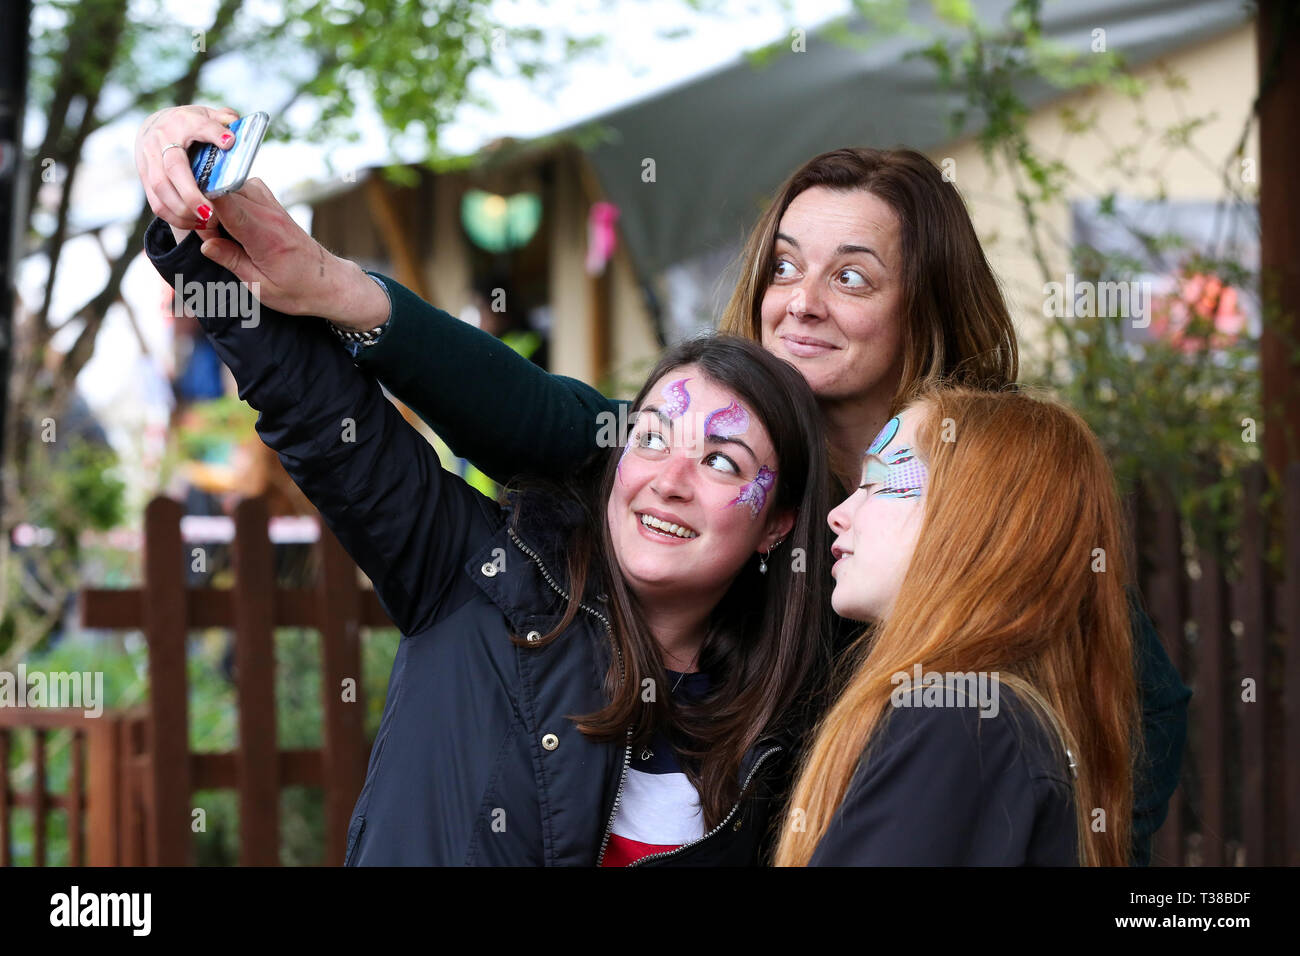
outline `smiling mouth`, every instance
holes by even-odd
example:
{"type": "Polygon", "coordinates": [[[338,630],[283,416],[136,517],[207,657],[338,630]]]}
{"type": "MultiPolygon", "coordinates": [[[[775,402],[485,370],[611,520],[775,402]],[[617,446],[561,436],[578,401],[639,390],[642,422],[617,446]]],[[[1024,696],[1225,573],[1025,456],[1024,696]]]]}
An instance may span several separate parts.
{"type": "Polygon", "coordinates": [[[780,337],[785,345],[786,349],[796,355],[807,357],[816,352],[838,350],[838,347],[827,342],[794,335],[784,335],[780,337]]]}
{"type": "Polygon", "coordinates": [[[661,534],[667,537],[675,537],[685,539],[697,538],[699,533],[693,529],[659,519],[649,514],[641,513],[638,517],[642,525],[653,532],[661,534]]]}

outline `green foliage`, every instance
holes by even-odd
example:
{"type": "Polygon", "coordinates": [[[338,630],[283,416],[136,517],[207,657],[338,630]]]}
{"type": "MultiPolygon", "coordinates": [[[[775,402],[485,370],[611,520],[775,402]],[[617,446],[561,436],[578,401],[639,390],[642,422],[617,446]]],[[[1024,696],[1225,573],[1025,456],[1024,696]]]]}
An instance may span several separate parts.
{"type": "Polygon", "coordinates": [[[224,453],[229,447],[248,441],[258,414],[236,396],[223,396],[219,398],[192,404],[187,411],[187,421],[179,427],[176,434],[178,451],[185,459],[203,461],[224,453]]]}
{"type": "MultiPolygon", "coordinates": [[[[1228,335],[1217,325],[1232,295],[1254,293],[1259,280],[1240,266],[1240,249],[1225,243],[1208,250],[1188,249],[1181,236],[1153,233],[1120,216],[1116,194],[1100,195],[1098,212],[1143,249],[1142,258],[1084,247],[1065,250],[1077,282],[1130,282],[1162,262],[1183,291],[1193,290],[1187,301],[1174,301],[1160,334],[1141,344],[1123,334],[1131,318],[1113,314],[1054,316],[1048,330],[1048,353],[1042,365],[1022,371],[1027,382],[1056,392],[1086,418],[1109,453],[1122,489],[1144,488],[1157,497],[1175,500],[1199,544],[1228,539],[1239,518],[1242,469],[1259,458],[1259,442],[1242,438],[1248,422],[1261,420],[1256,340],[1243,333],[1228,335]]],[[[932,39],[914,54],[932,64],[943,87],[958,99],[950,120],[954,136],[971,130],[987,164],[1009,175],[1031,251],[1044,283],[1063,280],[1048,249],[1062,240],[1048,230],[1049,210],[1071,195],[1095,195],[1096,189],[1063,159],[1044,155],[1030,141],[1025,91],[1047,83],[1063,91],[1112,90],[1134,102],[1140,136],[1111,146],[1104,166],[1126,180],[1156,182],[1154,200],[1166,198],[1161,163],[1168,164],[1168,152],[1148,163],[1145,144],[1158,141],[1169,150],[1195,151],[1194,137],[1214,116],[1179,116],[1163,128],[1147,119],[1141,105],[1146,89],[1113,51],[1064,49],[1043,37],[1040,0],[1015,0],[1001,23],[986,26],[943,0],[935,0],[937,12],[964,29],[932,39]]],[[[1096,106],[1069,104],[1060,113],[1067,136],[1102,136],[1096,106]]],[[[1245,200],[1224,177],[1227,190],[1219,216],[1232,216],[1245,200]]],[[[1186,88],[1186,81],[1163,68],[1159,80],[1170,92],[1186,88]]]]}
{"type": "MultiPolygon", "coordinates": [[[[1227,538],[1239,521],[1243,469],[1260,458],[1258,441],[1244,439],[1246,420],[1261,421],[1257,340],[1245,334],[1229,336],[1218,331],[1213,315],[1231,284],[1225,281],[1223,292],[1189,304],[1186,325],[1141,346],[1124,340],[1124,328],[1133,320],[1115,315],[1079,316],[1055,322],[1062,345],[1053,369],[1039,371],[1038,383],[1054,389],[1086,418],[1107,451],[1122,489],[1142,488],[1175,501],[1197,539],[1207,545],[1227,538]]],[[[1078,281],[1128,281],[1135,273],[1119,256],[1112,261],[1090,249],[1079,249],[1078,281]]],[[[1194,288],[1205,275],[1231,279],[1240,269],[1237,263],[1187,256],[1180,277],[1183,288],[1194,288]]]]}
{"type": "Polygon", "coordinates": [[[125,485],[117,475],[117,456],[109,447],[73,438],[63,443],[42,443],[33,449],[32,460],[43,493],[28,503],[28,520],[35,524],[54,529],[58,535],[73,537],[80,529],[107,530],[118,525],[123,518],[125,485]]]}
{"type": "Polygon", "coordinates": [[[124,484],[117,475],[117,457],[109,448],[74,437],[51,442],[32,440],[28,445],[27,466],[37,493],[21,503],[24,520],[51,535],[49,541],[39,541],[30,547],[12,549],[3,566],[6,603],[0,610],[0,660],[18,641],[25,647],[44,638],[58,622],[64,601],[61,582],[75,581],[82,558],[80,536],[83,529],[102,531],[118,526],[125,515],[124,484]]]}

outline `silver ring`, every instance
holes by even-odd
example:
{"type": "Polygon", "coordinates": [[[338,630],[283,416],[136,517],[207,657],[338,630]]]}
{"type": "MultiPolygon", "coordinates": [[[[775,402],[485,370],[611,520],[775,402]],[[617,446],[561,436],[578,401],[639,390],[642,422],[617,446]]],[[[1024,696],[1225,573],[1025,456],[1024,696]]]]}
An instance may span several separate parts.
{"type": "Polygon", "coordinates": [[[184,148],[182,144],[176,143],[169,143],[164,146],[162,150],[161,154],[164,158],[167,150],[171,148],[184,148]]]}

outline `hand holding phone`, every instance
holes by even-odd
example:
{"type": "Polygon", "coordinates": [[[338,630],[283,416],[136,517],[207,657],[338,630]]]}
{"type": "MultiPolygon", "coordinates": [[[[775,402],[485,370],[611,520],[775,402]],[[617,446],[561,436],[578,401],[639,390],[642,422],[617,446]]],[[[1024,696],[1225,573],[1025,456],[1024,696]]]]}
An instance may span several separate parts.
{"type": "Polygon", "coordinates": [[[266,113],[241,118],[233,108],[187,105],[159,110],[142,123],[135,140],[135,158],[138,174],[151,210],[170,225],[179,242],[189,230],[215,229],[213,195],[220,195],[243,184],[266,129],[266,113]],[[196,181],[196,175],[203,175],[207,196],[196,181]]]}
{"type": "Polygon", "coordinates": [[[196,183],[206,197],[213,198],[237,191],[243,186],[251,171],[252,164],[269,124],[269,115],[265,112],[257,112],[241,117],[229,126],[235,137],[234,144],[225,150],[209,143],[195,143],[190,147],[189,156],[196,183]]]}

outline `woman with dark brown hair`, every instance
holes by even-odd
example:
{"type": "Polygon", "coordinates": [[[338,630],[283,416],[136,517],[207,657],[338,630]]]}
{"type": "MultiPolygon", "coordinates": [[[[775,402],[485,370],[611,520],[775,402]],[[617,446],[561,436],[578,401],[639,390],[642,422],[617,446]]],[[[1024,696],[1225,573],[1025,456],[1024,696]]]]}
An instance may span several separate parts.
{"type": "MultiPolygon", "coordinates": [[[[917,388],[941,379],[981,389],[999,389],[1015,381],[1018,355],[1012,323],[958,191],[927,158],[913,150],[838,149],[812,158],[783,183],[746,244],[740,280],[721,327],[757,341],[800,371],[817,398],[827,432],[829,459],[843,499],[855,484],[862,449],[917,388]]],[[[400,284],[332,256],[298,231],[287,213],[272,200],[242,222],[226,224],[238,243],[219,236],[207,218],[202,252],[246,282],[260,282],[265,303],[286,313],[324,317],[334,325],[355,360],[421,415],[457,453],[503,484],[519,473],[561,477],[600,445],[625,405],[572,378],[547,374],[486,334],[423,302],[400,284]]],[[[1147,863],[1150,837],[1161,823],[1179,775],[1189,692],[1181,683],[1136,599],[1132,613],[1148,760],[1136,780],[1132,859],[1147,863]]],[[[163,170],[156,154],[169,143],[217,142],[223,113],[174,112],[143,128],[137,143],[137,161],[153,210],[178,232],[195,227],[194,205],[203,201],[182,163],[163,170]]],[[[841,646],[859,630],[854,621],[840,622],[841,646]]]]}
{"type": "Polygon", "coordinates": [[[838,149],[813,158],[787,180],[751,232],[742,254],[743,272],[720,321],[720,331],[755,339],[800,370],[818,397],[828,429],[833,470],[845,490],[853,487],[863,447],[908,396],[940,381],[995,390],[1015,382],[1018,368],[1017,344],[1011,318],[959,194],[927,157],[912,150],[838,149]]]}

